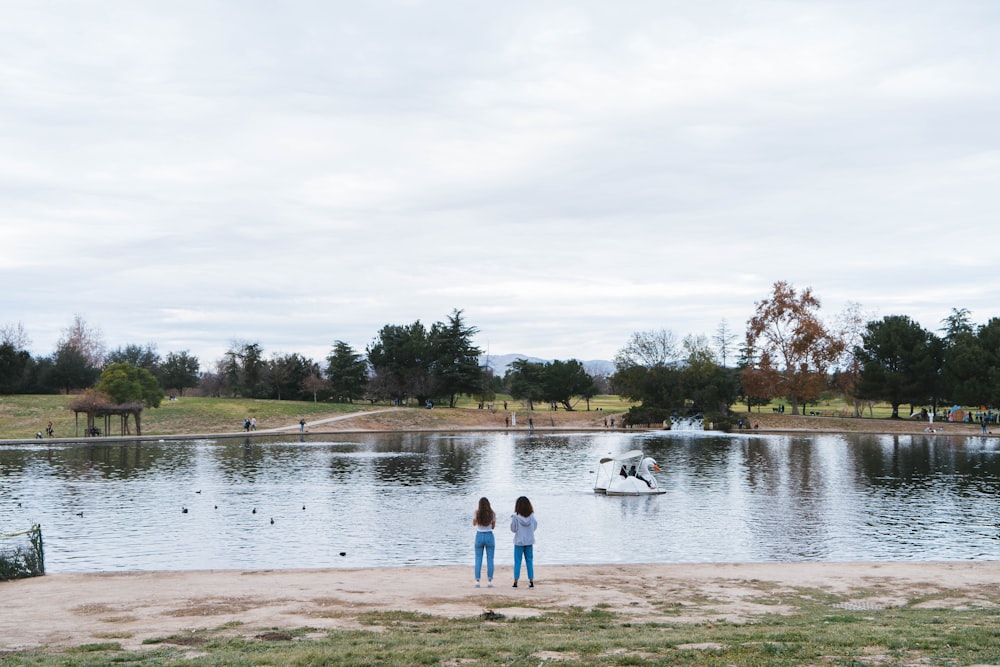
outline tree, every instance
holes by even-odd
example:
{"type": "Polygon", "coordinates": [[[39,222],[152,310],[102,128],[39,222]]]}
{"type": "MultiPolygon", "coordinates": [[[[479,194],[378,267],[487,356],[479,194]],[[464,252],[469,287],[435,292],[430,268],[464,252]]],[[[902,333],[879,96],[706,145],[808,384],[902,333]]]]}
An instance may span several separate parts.
{"type": "Polygon", "coordinates": [[[684,387],[681,369],[678,365],[665,366],[657,365],[650,368],[642,365],[633,365],[619,368],[611,379],[615,392],[632,401],[641,403],[645,408],[654,408],[662,410],[667,414],[675,410],[683,410],[685,403],[684,387]]]}
{"type": "MultiPolygon", "coordinates": [[[[808,287],[799,294],[787,281],[774,282],[772,296],[757,303],[755,313],[748,323],[747,336],[747,347],[769,355],[779,373],[781,393],[789,398],[793,415],[798,413],[799,402],[817,399],[825,386],[827,369],[841,353],[843,343],[828,331],[818,317],[820,302],[808,287]]],[[[752,374],[755,369],[750,369],[744,376],[752,374]]]]}
{"type": "Polygon", "coordinates": [[[385,325],[379,332],[377,337],[367,349],[367,357],[374,373],[374,386],[384,397],[404,402],[409,397],[415,397],[421,405],[435,395],[434,380],[430,369],[434,360],[427,329],[417,321],[410,325],[385,325]]]}
{"type": "Polygon", "coordinates": [[[158,372],[161,360],[154,343],[148,343],[144,346],[132,344],[117,348],[106,354],[104,361],[105,365],[117,363],[127,363],[137,367],[146,369],[155,376],[158,372]]]}
{"type": "Polygon", "coordinates": [[[127,363],[115,363],[108,366],[102,373],[96,389],[107,395],[118,405],[119,409],[124,409],[134,416],[137,435],[141,435],[141,412],[144,407],[159,407],[164,395],[163,391],[154,375],[147,370],[127,363]]]}
{"type": "Polygon", "coordinates": [[[938,365],[935,348],[939,348],[940,343],[934,335],[906,316],[885,316],[881,321],[869,322],[862,337],[862,346],[854,351],[861,363],[861,371],[856,391],[860,398],[887,401],[892,407],[892,418],[899,418],[898,409],[902,403],[925,404],[932,401],[938,365]]]}
{"type": "Polygon", "coordinates": [[[983,404],[991,406],[1000,406],[1000,318],[993,317],[986,324],[980,327],[977,333],[977,342],[981,356],[978,364],[981,374],[981,394],[978,401],[971,404],[983,404]]]}
{"type": "Polygon", "coordinates": [[[5,344],[9,345],[16,351],[20,351],[27,350],[31,343],[30,338],[26,332],[23,323],[19,322],[15,324],[6,324],[0,327],[0,344],[5,344]]]}
{"type": "Polygon", "coordinates": [[[719,352],[723,368],[727,367],[727,360],[730,351],[733,347],[737,338],[737,334],[728,327],[726,319],[724,317],[720,322],[713,339],[719,352]]]}
{"type": "Polygon", "coordinates": [[[730,404],[735,402],[739,394],[739,388],[736,373],[718,364],[706,337],[690,335],[685,337],[683,344],[686,356],[680,372],[681,388],[686,401],[691,401],[687,411],[721,415],[728,414],[730,404]]]}
{"type": "Polygon", "coordinates": [[[48,380],[54,387],[58,387],[67,394],[76,389],[91,387],[99,376],[100,372],[77,347],[67,342],[61,345],[56,351],[48,380]]]}
{"type": "Polygon", "coordinates": [[[683,408],[684,402],[677,341],[673,333],[665,329],[654,331],[634,332],[626,343],[615,355],[615,372],[611,379],[611,383],[617,393],[631,400],[641,403],[643,416],[636,423],[662,420],[674,409],[683,408]]]}
{"type": "Polygon", "coordinates": [[[328,388],[329,384],[322,376],[314,372],[307,377],[303,383],[303,390],[307,393],[312,396],[313,401],[317,403],[318,397],[318,393],[323,390],[328,388]]]}
{"type": "Polygon", "coordinates": [[[854,351],[862,345],[862,337],[866,324],[871,318],[864,314],[859,303],[849,302],[842,313],[838,316],[836,324],[838,338],[844,343],[840,358],[835,363],[837,370],[834,374],[833,381],[834,388],[839,391],[844,398],[852,403],[854,417],[860,417],[863,408],[862,403],[855,390],[860,377],[861,369],[861,363],[854,351]]]}
{"type": "Polygon", "coordinates": [[[117,404],[140,403],[148,407],[159,407],[165,394],[154,375],[147,370],[128,363],[115,363],[109,365],[102,373],[96,386],[97,390],[106,394],[117,404]]]}
{"type": "Polygon", "coordinates": [[[527,401],[529,410],[534,410],[534,402],[544,400],[545,393],[544,374],[544,364],[520,358],[511,363],[505,376],[505,380],[512,398],[527,401]]]}
{"type": "Polygon", "coordinates": [[[744,348],[744,358],[747,362],[742,365],[740,373],[740,391],[745,400],[748,414],[754,405],[764,405],[780,395],[780,388],[782,381],[781,375],[775,368],[769,353],[764,353],[755,358],[753,349],[744,348]]]}
{"type": "Polygon", "coordinates": [[[32,364],[32,358],[27,351],[15,348],[10,342],[0,342],[0,394],[7,394],[22,393],[28,384],[30,371],[32,364]]]}
{"type": "Polygon", "coordinates": [[[103,365],[106,346],[103,340],[103,336],[99,328],[91,327],[80,314],[76,314],[71,324],[65,329],[57,347],[62,348],[68,346],[78,351],[84,358],[89,366],[100,369],[103,365]]]}
{"type": "Polygon", "coordinates": [[[168,353],[159,368],[159,378],[162,386],[168,389],[176,389],[179,395],[183,396],[185,388],[193,388],[199,386],[200,379],[199,375],[200,363],[197,357],[193,356],[186,351],[168,353]]]}
{"type": "Polygon", "coordinates": [[[368,381],[368,364],[364,356],[356,352],[350,345],[343,341],[337,339],[331,352],[327,357],[326,377],[329,383],[329,389],[335,400],[342,402],[351,403],[364,397],[368,381]]]}
{"type": "Polygon", "coordinates": [[[267,393],[265,378],[267,364],[263,357],[263,352],[259,343],[240,342],[234,341],[224,358],[222,368],[222,373],[227,389],[232,395],[253,398],[263,398],[267,393]]]}
{"type": "Polygon", "coordinates": [[[542,370],[542,399],[548,402],[561,403],[568,412],[574,409],[571,401],[574,396],[578,396],[587,401],[589,410],[589,399],[597,394],[597,387],[593,379],[586,371],[581,362],[573,359],[564,362],[559,360],[555,360],[548,364],[544,364],[542,370]]]}
{"type": "Polygon", "coordinates": [[[281,355],[275,355],[267,366],[267,375],[271,388],[271,396],[281,400],[283,396],[287,399],[299,399],[306,393],[303,386],[307,377],[314,372],[318,374],[318,368],[315,363],[296,353],[281,355]]]}
{"type": "Polygon", "coordinates": [[[952,308],[952,313],[941,322],[945,325],[942,330],[945,332],[945,340],[948,341],[958,336],[975,334],[975,328],[971,321],[971,314],[969,310],[965,308],[952,308]]]}
{"type": "Polygon", "coordinates": [[[634,332],[626,343],[618,352],[615,357],[616,368],[623,368],[633,366],[643,366],[647,368],[666,365],[676,361],[679,357],[676,338],[672,332],[666,329],[634,332]]]}
{"type": "Polygon", "coordinates": [[[462,394],[471,395],[481,388],[482,376],[482,369],[479,364],[481,350],[472,343],[473,336],[478,332],[477,328],[465,325],[462,319],[462,311],[455,309],[449,317],[447,323],[435,323],[432,327],[428,338],[434,359],[432,370],[437,395],[448,396],[449,407],[455,407],[457,396],[462,394]]]}

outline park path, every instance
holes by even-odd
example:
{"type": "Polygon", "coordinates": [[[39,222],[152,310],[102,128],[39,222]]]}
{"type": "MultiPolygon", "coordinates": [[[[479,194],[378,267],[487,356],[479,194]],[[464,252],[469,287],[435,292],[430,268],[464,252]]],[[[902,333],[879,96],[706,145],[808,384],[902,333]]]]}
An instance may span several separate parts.
{"type": "MultiPolygon", "coordinates": [[[[393,412],[397,408],[386,408],[383,409],[345,414],[327,418],[311,421],[307,421],[305,425],[306,429],[328,423],[388,412],[393,412]]],[[[291,425],[266,429],[259,429],[254,432],[258,434],[265,433],[278,433],[298,430],[303,427],[297,423],[291,425]]]]}

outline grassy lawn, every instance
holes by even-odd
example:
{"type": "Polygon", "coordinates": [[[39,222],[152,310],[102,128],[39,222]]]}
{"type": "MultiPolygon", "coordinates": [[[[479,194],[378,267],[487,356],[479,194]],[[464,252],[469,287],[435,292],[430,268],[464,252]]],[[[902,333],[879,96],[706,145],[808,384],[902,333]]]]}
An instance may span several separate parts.
{"type": "MultiPolygon", "coordinates": [[[[242,430],[243,419],[256,416],[259,428],[271,428],[295,424],[302,418],[309,420],[350,412],[362,411],[370,408],[369,403],[345,404],[226,398],[181,397],[174,401],[164,400],[158,408],[144,409],[142,419],[143,435],[234,432],[242,430]]],[[[74,437],[78,432],[74,414],[68,407],[76,397],[60,395],[0,395],[0,439],[31,438],[51,420],[56,437],[74,437]]],[[[85,416],[80,414],[79,434],[85,425],[85,416]]],[[[112,434],[117,433],[118,421],[112,418],[112,434]]]]}
{"type": "MultiPolygon", "coordinates": [[[[181,397],[174,401],[164,400],[159,407],[143,411],[142,425],[143,435],[210,434],[242,431],[243,418],[256,417],[259,429],[283,427],[296,424],[303,418],[309,421],[346,413],[385,408],[385,403],[373,405],[367,402],[344,404],[324,402],[197,397],[181,397]]],[[[0,395],[0,439],[18,439],[31,438],[51,421],[56,437],[75,437],[83,432],[85,417],[81,414],[79,425],[69,407],[75,397],[60,395],[0,395]]],[[[590,411],[602,410],[608,413],[626,412],[632,403],[616,395],[600,395],[590,399],[590,411]]],[[[828,399],[799,409],[806,415],[813,410],[824,415],[854,413],[841,399],[828,399]]],[[[892,409],[886,404],[875,404],[871,412],[866,408],[864,418],[888,419],[892,409]]],[[[501,410],[506,399],[511,410],[523,411],[523,405],[506,395],[498,395],[493,402],[495,410],[501,410]]],[[[476,409],[479,402],[470,396],[457,399],[457,408],[476,409]]],[[[752,408],[754,413],[773,414],[773,408],[783,403],[777,400],[769,405],[752,408]]],[[[582,412],[588,408],[586,401],[579,400],[573,404],[574,410],[582,412]]],[[[735,404],[732,409],[736,415],[746,415],[745,405],[735,404]]],[[[113,418],[111,434],[117,434],[119,426],[117,419],[113,418]]],[[[546,411],[545,405],[536,405],[536,410],[546,411]]],[[[901,415],[908,412],[909,405],[900,409],[901,415]]],[[[790,408],[785,402],[785,415],[790,415],[790,408]]]]}

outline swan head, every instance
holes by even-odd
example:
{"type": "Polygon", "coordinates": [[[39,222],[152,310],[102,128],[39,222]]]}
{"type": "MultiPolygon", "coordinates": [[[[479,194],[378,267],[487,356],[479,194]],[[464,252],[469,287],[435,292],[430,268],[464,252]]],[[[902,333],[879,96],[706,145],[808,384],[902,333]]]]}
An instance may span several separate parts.
{"type": "Polygon", "coordinates": [[[641,466],[644,470],[648,471],[651,469],[655,471],[660,471],[661,469],[657,464],[655,460],[650,457],[646,457],[641,461],[641,466]]]}

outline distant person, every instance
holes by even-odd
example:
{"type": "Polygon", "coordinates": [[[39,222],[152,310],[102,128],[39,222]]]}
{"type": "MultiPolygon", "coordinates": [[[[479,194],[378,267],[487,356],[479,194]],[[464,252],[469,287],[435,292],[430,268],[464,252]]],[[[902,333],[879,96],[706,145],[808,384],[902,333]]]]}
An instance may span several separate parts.
{"type": "Polygon", "coordinates": [[[493,587],[495,541],[493,530],[496,524],[496,516],[487,498],[482,497],[479,501],[472,523],[476,528],[476,534],[474,546],[475,554],[475,587],[480,587],[480,583],[483,555],[486,554],[487,567],[488,587],[493,587]]]}
{"type": "Polygon", "coordinates": [[[303,417],[299,422],[300,426],[300,432],[304,432],[305,424],[306,426],[306,422],[303,417]]]}
{"type": "Polygon", "coordinates": [[[255,431],[257,426],[257,421],[255,416],[253,416],[250,421],[250,430],[251,430],[255,431]]]}
{"type": "Polygon", "coordinates": [[[54,437],[54,430],[53,425],[51,421],[49,421],[46,427],[45,432],[48,437],[54,437]]]}
{"type": "Polygon", "coordinates": [[[513,587],[517,588],[521,569],[521,559],[525,563],[530,587],[534,587],[533,552],[533,545],[535,541],[535,532],[537,524],[532,505],[527,497],[521,496],[515,502],[515,513],[511,515],[510,529],[514,534],[514,578],[513,587]]]}

